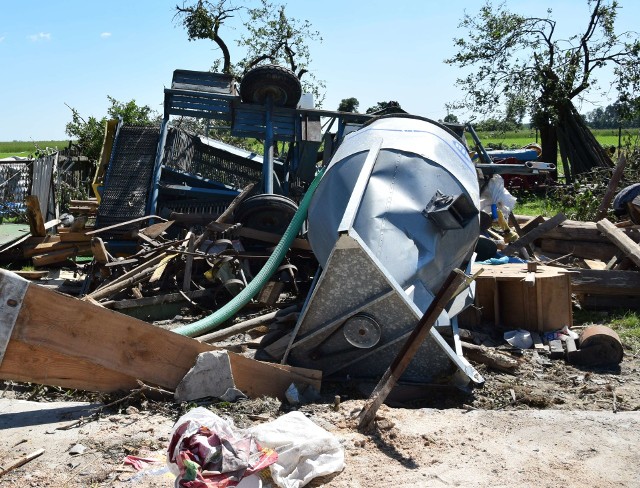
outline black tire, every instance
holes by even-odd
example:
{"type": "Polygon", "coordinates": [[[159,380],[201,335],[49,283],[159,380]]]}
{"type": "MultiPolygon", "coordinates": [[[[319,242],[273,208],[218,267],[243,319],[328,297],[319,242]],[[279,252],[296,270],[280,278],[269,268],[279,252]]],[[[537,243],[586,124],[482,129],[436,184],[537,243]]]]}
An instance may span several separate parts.
{"type": "Polygon", "coordinates": [[[284,67],[276,65],[263,65],[254,68],[247,72],[242,79],[240,85],[240,94],[243,102],[250,103],[264,104],[268,96],[271,95],[274,105],[279,106],[296,108],[302,94],[302,88],[299,80],[292,71],[284,67]]]}
{"type": "MultiPolygon", "coordinates": [[[[275,194],[259,194],[248,198],[241,203],[234,213],[234,220],[250,228],[271,233],[282,236],[286,230],[298,208],[294,201],[281,195],[275,194]]],[[[263,251],[268,248],[274,246],[274,244],[244,237],[240,239],[247,251],[263,251]]]]}

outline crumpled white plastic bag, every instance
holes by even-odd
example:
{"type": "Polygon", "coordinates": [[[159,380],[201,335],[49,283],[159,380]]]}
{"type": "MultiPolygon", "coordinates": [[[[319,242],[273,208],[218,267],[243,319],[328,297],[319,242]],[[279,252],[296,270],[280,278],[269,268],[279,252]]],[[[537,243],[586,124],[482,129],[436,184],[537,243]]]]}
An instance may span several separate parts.
{"type": "Polygon", "coordinates": [[[480,196],[480,209],[488,213],[491,213],[491,205],[496,204],[506,218],[512,211],[515,206],[517,199],[505,188],[503,179],[500,175],[496,174],[489,181],[485,187],[484,187],[480,196]]]}
{"type": "Polygon", "coordinates": [[[339,441],[335,436],[313,422],[300,412],[294,411],[284,415],[273,421],[253,427],[249,430],[263,447],[272,448],[278,453],[278,460],[270,466],[271,474],[274,482],[281,488],[301,488],[317,477],[341,471],[344,467],[344,450],[339,441]]]}

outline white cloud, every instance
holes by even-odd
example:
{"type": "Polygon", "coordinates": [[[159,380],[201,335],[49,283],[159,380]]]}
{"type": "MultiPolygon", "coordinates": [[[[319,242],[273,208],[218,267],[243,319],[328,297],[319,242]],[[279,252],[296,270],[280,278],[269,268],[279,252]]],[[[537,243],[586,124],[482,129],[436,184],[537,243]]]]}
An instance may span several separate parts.
{"type": "Polygon", "coordinates": [[[5,38],[5,36],[0,36],[0,42],[3,42],[5,38]]]}
{"type": "Polygon", "coordinates": [[[100,35],[101,38],[106,38],[104,39],[111,37],[112,34],[109,32],[102,32],[100,35]]]}
{"type": "Polygon", "coordinates": [[[51,35],[50,33],[46,33],[40,32],[41,33],[31,35],[27,37],[33,42],[35,42],[43,40],[50,41],[51,39],[51,35]]]}

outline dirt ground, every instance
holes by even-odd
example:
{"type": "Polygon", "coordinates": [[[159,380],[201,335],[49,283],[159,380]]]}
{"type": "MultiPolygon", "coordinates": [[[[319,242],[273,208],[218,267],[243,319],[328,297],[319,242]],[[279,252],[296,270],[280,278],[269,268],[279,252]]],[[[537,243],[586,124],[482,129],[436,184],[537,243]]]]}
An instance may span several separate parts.
{"type": "MultiPolygon", "coordinates": [[[[382,407],[375,430],[365,435],[355,429],[354,420],[364,401],[345,394],[337,412],[332,409],[333,391],[326,392],[320,402],[300,407],[312,420],[337,436],[345,448],[345,469],[339,474],[312,482],[310,486],[345,487],[410,486],[445,487],[521,486],[526,487],[567,486],[640,487],[640,358],[628,349],[622,365],[615,369],[578,369],[560,360],[552,361],[526,350],[517,374],[497,373],[478,365],[487,382],[469,395],[441,389],[425,390],[425,399],[413,408],[382,407]]],[[[5,469],[30,452],[44,447],[44,455],[0,477],[0,487],[170,487],[174,480],[164,466],[165,450],[173,424],[186,406],[131,397],[97,414],[100,403],[57,401],[54,394],[30,394],[41,401],[28,401],[23,386],[8,384],[0,400],[0,466],[5,469]],[[139,472],[122,462],[129,454],[158,460],[139,472]]],[[[272,419],[290,408],[272,398],[232,404],[209,404],[218,415],[231,417],[237,426],[244,427],[272,419]]]]}

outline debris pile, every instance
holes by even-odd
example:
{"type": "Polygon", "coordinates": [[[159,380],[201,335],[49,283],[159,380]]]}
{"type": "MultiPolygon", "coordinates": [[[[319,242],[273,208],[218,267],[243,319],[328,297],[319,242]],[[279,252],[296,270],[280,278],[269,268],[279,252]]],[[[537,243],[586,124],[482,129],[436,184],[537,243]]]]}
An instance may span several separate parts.
{"type": "MultiPolygon", "coordinates": [[[[183,404],[211,397],[227,402],[268,395],[296,407],[321,400],[323,379],[351,385],[371,395],[357,418],[362,432],[373,426],[381,403],[406,400],[433,385],[470,389],[486,383],[478,368],[518,376],[526,359],[542,366],[561,359],[578,368],[620,365],[625,351],[615,331],[602,326],[587,327],[578,334],[573,326],[573,307],[634,307],[640,303],[640,226],[637,220],[637,195],[624,201],[629,220],[614,224],[605,217],[593,223],[567,220],[565,216],[526,218],[513,215],[515,200],[505,188],[501,174],[545,174],[554,166],[539,162],[495,164],[481,147],[476,148],[482,162],[472,162],[465,139],[449,127],[423,118],[397,114],[363,122],[362,117],[291,106],[274,107],[268,91],[258,103],[248,103],[226,76],[177,70],[172,88],[165,90],[165,118],[160,128],[108,125],[102,159],[93,182],[96,197],[69,201],[68,214],[51,219],[48,188],[45,206],[34,193],[25,199],[28,228],[14,229],[0,244],[0,257],[29,259],[36,269],[16,274],[0,269],[0,378],[102,392],[150,388],[183,404]],[[230,122],[235,135],[265,137],[264,157],[169,126],[169,115],[187,112],[230,122]],[[24,280],[44,278],[39,272],[68,265],[72,268],[61,287],[45,280],[43,286],[24,280]],[[324,135],[325,149],[320,153],[320,115],[339,119],[340,131],[324,135]],[[273,160],[273,139],[291,143],[283,161],[273,160]],[[344,124],[350,116],[361,127],[344,138],[344,124]]],[[[300,460],[278,461],[307,451],[307,444],[284,450],[280,437],[288,419],[243,438],[214,418],[213,425],[179,422],[168,453],[181,486],[226,486],[271,465],[271,475],[289,486],[301,486],[313,477],[342,469],[341,448],[294,414],[291,421],[333,451],[317,453],[331,469],[325,472],[312,466],[302,480],[286,481],[300,460]],[[238,444],[237,456],[218,458],[224,443],[238,444]]],[[[338,410],[341,397],[330,394],[338,410]]],[[[281,69],[271,83],[287,75],[281,69]]]]}

